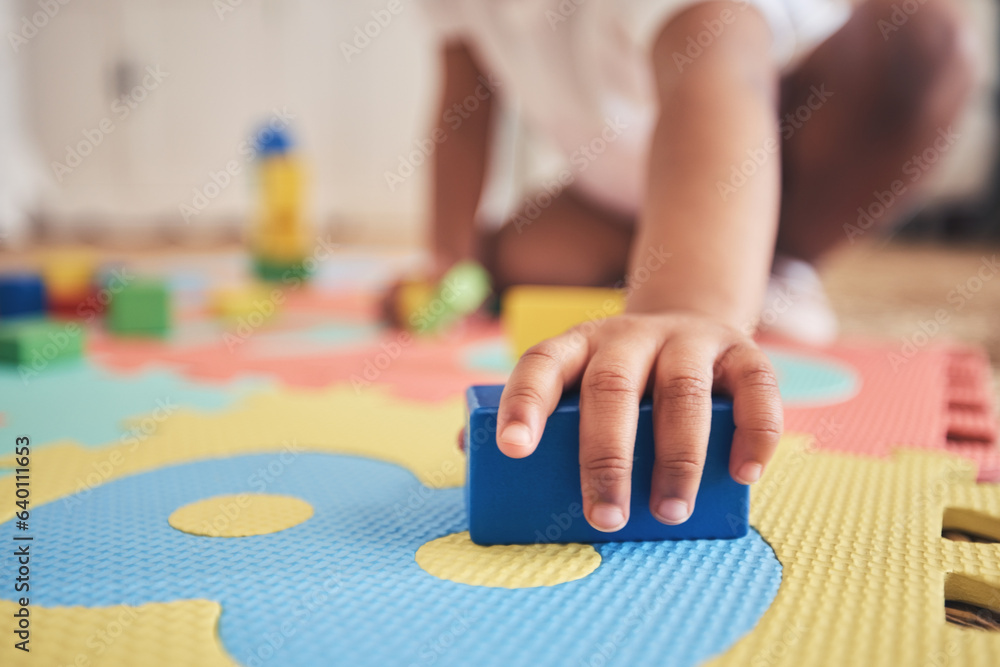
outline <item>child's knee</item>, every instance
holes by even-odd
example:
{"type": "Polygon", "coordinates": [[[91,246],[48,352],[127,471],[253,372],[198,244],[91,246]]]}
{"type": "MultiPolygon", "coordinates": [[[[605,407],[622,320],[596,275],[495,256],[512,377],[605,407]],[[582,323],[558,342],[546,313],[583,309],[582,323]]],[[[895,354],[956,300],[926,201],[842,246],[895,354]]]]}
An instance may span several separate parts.
{"type": "Polygon", "coordinates": [[[957,8],[952,0],[905,0],[901,2],[882,3],[877,24],[886,48],[886,92],[898,104],[904,104],[913,109],[924,109],[945,90],[953,97],[967,94],[972,84],[976,65],[975,50],[975,37],[967,16],[957,8]]]}

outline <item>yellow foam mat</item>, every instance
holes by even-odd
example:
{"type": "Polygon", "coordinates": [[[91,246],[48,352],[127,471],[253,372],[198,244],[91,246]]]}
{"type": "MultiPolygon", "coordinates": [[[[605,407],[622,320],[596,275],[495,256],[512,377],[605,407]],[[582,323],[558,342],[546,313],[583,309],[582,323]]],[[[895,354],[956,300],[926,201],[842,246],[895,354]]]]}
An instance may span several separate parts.
{"type": "Polygon", "coordinates": [[[438,538],[420,547],[416,554],[416,561],[427,572],[441,579],[472,585],[507,588],[523,588],[555,585],[583,578],[595,570],[601,563],[601,557],[591,545],[575,544],[546,544],[479,546],[471,541],[468,530],[438,538]]]}
{"type": "Polygon", "coordinates": [[[807,451],[808,437],[785,437],[778,455],[752,493],[751,522],[774,549],[783,567],[783,579],[776,598],[755,629],[712,665],[1000,665],[1000,634],[946,624],[944,606],[946,578],[966,583],[964,593],[953,582],[948,593],[1000,610],[1000,545],[954,542],[940,537],[945,507],[960,508],[1000,519],[1000,485],[975,485],[975,471],[967,462],[941,455],[899,449],[889,461],[807,451]]]}
{"type": "MultiPolygon", "coordinates": [[[[313,451],[359,455],[395,463],[412,471],[425,485],[435,488],[456,487],[464,483],[464,459],[454,443],[464,421],[465,405],[460,398],[436,404],[401,401],[374,387],[356,391],[348,385],[324,390],[276,390],[252,395],[226,411],[210,414],[180,410],[165,419],[148,439],[88,449],[68,441],[39,448],[32,453],[33,466],[46,473],[32,478],[32,497],[36,505],[91,488],[122,476],[184,462],[237,454],[290,451],[313,451]]],[[[0,478],[0,497],[14,497],[14,478],[0,478]]],[[[0,523],[14,516],[13,503],[0,508],[0,523]]],[[[13,455],[0,458],[0,465],[13,466],[13,455]]]]}
{"type": "MultiPolygon", "coordinates": [[[[124,605],[104,608],[71,607],[59,608],[31,607],[31,635],[28,652],[13,649],[9,637],[5,637],[0,656],[5,667],[131,667],[138,665],[173,667],[234,667],[238,664],[230,658],[217,639],[216,630],[221,611],[219,604],[204,600],[185,600],[166,603],[151,603],[132,607],[124,605]]],[[[17,608],[16,603],[0,599],[0,616],[9,620],[17,608]]]]}

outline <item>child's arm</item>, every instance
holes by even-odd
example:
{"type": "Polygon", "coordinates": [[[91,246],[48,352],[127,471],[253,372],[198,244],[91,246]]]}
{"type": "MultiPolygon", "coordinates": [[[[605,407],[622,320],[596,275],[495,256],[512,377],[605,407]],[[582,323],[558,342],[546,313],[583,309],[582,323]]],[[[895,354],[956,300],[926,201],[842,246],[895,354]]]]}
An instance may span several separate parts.
{"type": "Polygon", "coordinates": [[[775,376],[766,357],[746,334],[759,311],[768,275],[778,219],[780,181],[776,111],[777,71],[770,57],[770,32],[762,17],[744,3],[713,2],[696,5],[672,21],[659,36],[653,53],[661,110],[651,151],[648,192],[632,254],[628,314],[591,329],[580,328],[538,345],[523,356],[505,388],[498,421],[498,445],[508,456],[525,457],[536,447],[546,420],[565,386],[581,384],[581,477],[586,519],[598,529],[613,532],[628,520],[631,467],[640,396],[649,386],[653,389],[656,454],[650,509],[664,523],[682,523],[692,511],[706,453],[712,384],[734,395],[736,428],[730,466],[732,476],[741,483],[755,482],[775,449],[782,427],[782,414],[775,376]],[[716,21],[725,10],[736,16],[694,62],[684,62],[680,72],[674,56],[686,52],[687,40],[705,29],[704,20],[716,21]],[[728,183],[732,169],[757,149],[768,151],[768,157],[736,192],[720,193],[718,182],[728,183]],[[672,255],[659,269],[651,260],[654,249],[672,255]]]}
{"type": "Polygon", "coordinates": [[[451,43],[445,47],[443,55],[445,73],[443,91],[437,126],[444,134],[445,140],[437,145],[433,163],[435,171],[431,228],[431,243],[437,277],[458,261],[474,258],[476,249],[474,219],[483,184],[487,160],[492,98],[486,79],[477,67],[468,48],[463,43],[451,43]],[[468,104],[470,97],[476,104],[468,104]],[[477,106],[470,112],[468,106],[477,106]]]}

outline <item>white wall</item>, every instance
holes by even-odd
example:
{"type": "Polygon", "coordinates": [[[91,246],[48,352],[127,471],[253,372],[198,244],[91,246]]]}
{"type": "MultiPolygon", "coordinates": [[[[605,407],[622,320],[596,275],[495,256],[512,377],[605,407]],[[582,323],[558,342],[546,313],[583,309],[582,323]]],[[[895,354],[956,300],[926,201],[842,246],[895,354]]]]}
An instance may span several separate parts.
{"type": "MultiPolygon", "coordinates": [[[[105,239],[128,241],[167,229],[190,239],[211,239],[237,228],[254,209],[250,169],[239,146],[275,108],[286,108],[295,116],[292,128],[310,168],[315,219],[321,224],[361,227],[367,235],[412,239],[418,236],[429,170],[424,167],[392,193],[383,177],[427,130],[437,86],[433,49],[417,0],[399,0],[399,14],[384,12],[391,0],[318,1],[301,0],[0,0],[0,25],[7,19],[0,63],[0,183],[5,159],[18,184],[12,191],[22,198],[40,189],[31,182],[29,139],[36,143],[41,165],[55,187],[41,195],[48,228],[72,237],[82,230],[103,230],[105,239]],[[210,173],[223,170],[229,160],[237,160],[243,173],[186,226],[178,207],[194,202],[194,191],[210,185],[210,173]],[[115,101],[122,91],[142,81],[145,67],[159,68],[167,75],[125,119],[115,114],[115,101]],[[103,118],[115,127],[72,172],[58,179],[51,164],[66,161],[67,148],[95,135],[103,118]],[[379,33],[348,61],[340,45],[352,43],[357,28],[379,33]],[[373,11],[392,17],[384,28],[373,23],[373,11]],[[14,34],[27,30],[26,42],[10,44],[11,24],[14,34]],[[16,100],[16,75],[23,76],[23,99],[16,100]],[[21,120],[12,117],[19,107],[25,111],[21,120]],[[47,6],[54,17],[39,14],[47,6]],[[31,33],[31,22],[44,25],[31,33]]],[[[992,157],[994,124],[991,108],[997,73],[993,67],[984,71],[977,103],[964,126],[962,143],[950,151],[936,190],[943,195],[977,189],[992,157]]],[[[977,14],[990,64],[995,62],[996,5],[992,0],[968,0],[977,14]]],[[[0,219],[5,200],[0,186],[0,219]]]]}
{"type": "MultiPolygon", "coordinates": [[[[383,176],[414,137],[424,134],[436,86],[432,49],[416,0],[399,0],[399,14],[381,13],[391,19],[349,63],[340,42],[352,43],[355,29],[373,21],[371,11],[384,10],[388,0],[327,3],[313,0],[152,0],[70,0],[16,54],[28,74],[27,99],[32,129],[47,164],[66,161],[67,148],[96,135],[102,119],[109,119],[115,127],[72,173],[62,174],[55,196],[46,199],[45,213],[59,228],[86,220],[90,225],[111,226],[119,236],[135,229],[183,224],[179,207],[195,200],[194,190],[210,184],[210,175],[236,159],[243,173],[182,231],[207,235],[245,217],[253,206],[249,167],[239,145],[279,108],[294,114],[292,131],[309,166],[317,221],[344,219],[385,228],[413,227],[414,214],[421,210],[426,169],[391,193],[383,176]],[[146,66],[167,74],[124,119],[115,98],[142,80],[146,66]],[[115,75],[122,69],[136,73],[134,77],[115,75]]],[[[36,0],[17,2],[21,18],[40,10],[36,0]]]]}

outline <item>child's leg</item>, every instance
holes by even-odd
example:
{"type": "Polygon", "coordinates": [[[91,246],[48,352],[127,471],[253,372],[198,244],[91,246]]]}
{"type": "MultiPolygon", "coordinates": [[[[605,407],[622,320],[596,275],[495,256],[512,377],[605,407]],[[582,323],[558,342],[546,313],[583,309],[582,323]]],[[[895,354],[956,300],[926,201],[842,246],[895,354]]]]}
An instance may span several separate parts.
{"type": "Polygon", "coordinates": [[[523,212],[484,239],[483,259],[499,290],[517,284],[609,286],[623,279],[634,226],[633,221],[617,216],[586,201],[569,188],[559,194],[531,220],[523,212]]]}
{"type": "Polygon", "coordinates": [[[892,21],[893,3],[887,0],[867,0],[843,28],[822,45],[783,84],[782,112],[784,189],[777,251],[810,261],[838,243],[878,225],[889,224],[905,213],[912,197],[927,180],[926,170],[934,155],[947,150],[948,130],[960,111],[971,85],[970,49],[964,24],[948,0],[927,0],[897,31],[892,21]],[[860,216],[859,207],[870,217],[860,216]]]}

